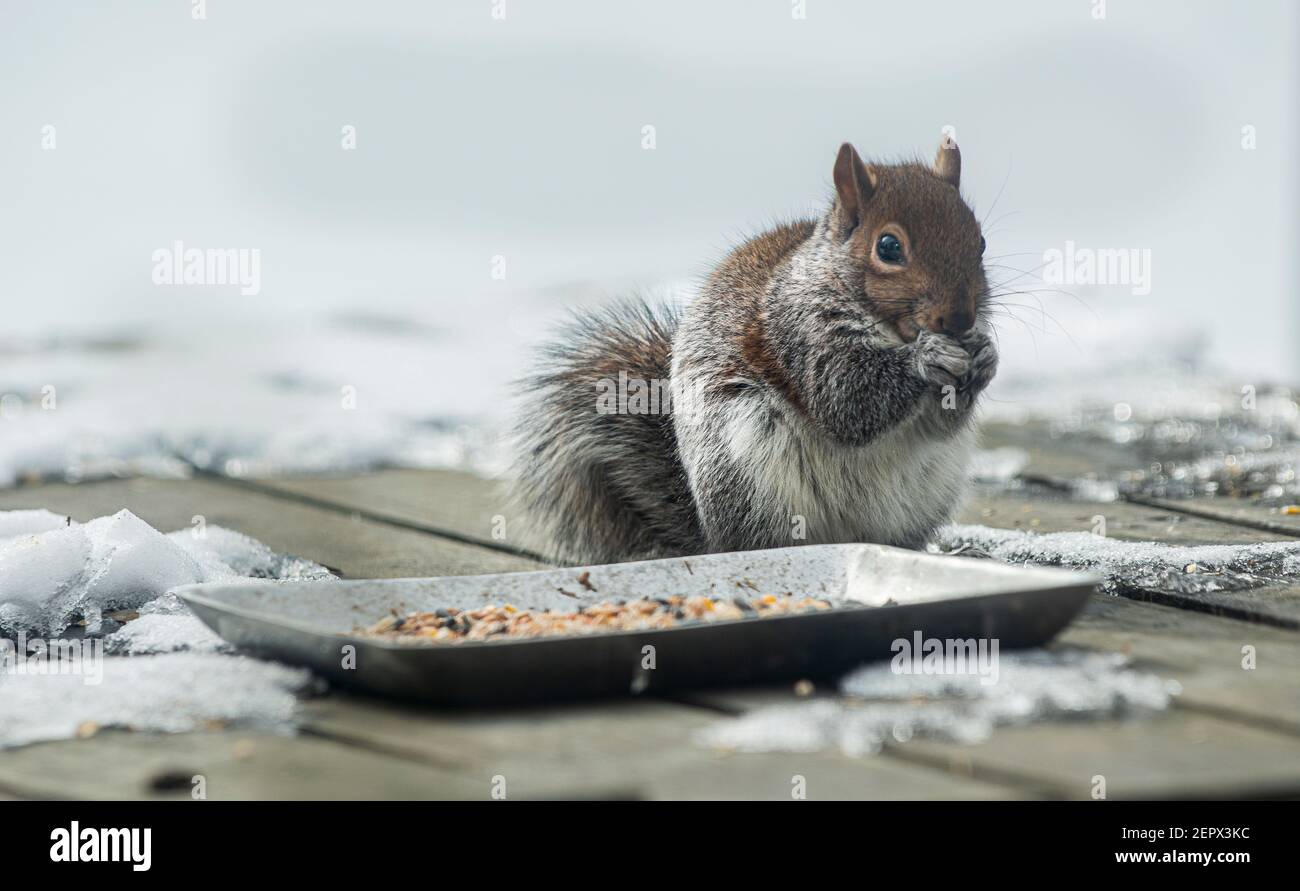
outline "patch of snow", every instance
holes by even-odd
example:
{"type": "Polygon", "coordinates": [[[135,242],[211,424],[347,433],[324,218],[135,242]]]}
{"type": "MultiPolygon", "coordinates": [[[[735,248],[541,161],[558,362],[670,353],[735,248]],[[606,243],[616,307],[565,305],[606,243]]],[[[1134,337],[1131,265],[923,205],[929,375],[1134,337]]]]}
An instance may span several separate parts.
{"type": "Polygon", "coordinates": [[[1207,545],[1189,546],[1118,540],[1086,532],[1062,532],[1045,534],[972,525],[950,525],[939,530],[933,548],[943,551],[981,551],[1006,563],[1060,566],[1096,572],[1104,578],[1102,588],[1113,593],[1122,586],[1192,593],[1243,589],[1300,578],[1300,542],[1269,542],[1241,545],[1207,545]]]}
{"type": "Polygon", "coordinates": [[[970,744],[986,740],[998,726],[1078,718],[1105,718],[1163,710],[1180,690],[1177,683],[1131,669],[1123,655],[1070,650],[1055,652],[1035,650],[1000,655],[998,682],[984,685],[975,675],[895,674],[887,662],[865,666],[846,676],[840,683],[841,697],[763,708],[705,729],[697,741],[706,746],[746,752],[808,752],[837,749],[853,757],[877,752],[889,741],[904,743],[916,736],[970,744]]]}
{"type": "Polygon", "coordinates": [[[481,338],[459,337],[426,323],[419,315],[394,317],[389,325],[370,325],[364,318],[296,315],[290,318],[210,319],[207,324],[163,322],[133,324],[129,335],[93,337],[0,334],[0,488],[31,480],[53,479],[70,481],[129,476],[186,477],[196,468],[235,477],[358,471],[386,466],[449,467],[490,471],[499,467],[496,428],[506,418],[507,384],[520,370],[504,363],[522,361],[524,336],[513,337],[501,356],[484,356],[481,338]]]}
{"type": "Polygon", "coordinates": [[[173,733],[224,726],[284,733],[292,731],[298,694],[312,685],[309,671],[245,657],[187,653],[103,659],[102,683],[88,684],[83,677],[71,674],[0,674],[0,748],[73,737],[107,727],[173,733]]]}
{"type": "Polygon", "coordinates": [[[218,636],[198,618],[187,613],[171,614],[159,613],[143,614],[105,638],[105,652],[115,655],[150,655],[184,651],[198,653],[235,653],[234,647],[218,636]]]}

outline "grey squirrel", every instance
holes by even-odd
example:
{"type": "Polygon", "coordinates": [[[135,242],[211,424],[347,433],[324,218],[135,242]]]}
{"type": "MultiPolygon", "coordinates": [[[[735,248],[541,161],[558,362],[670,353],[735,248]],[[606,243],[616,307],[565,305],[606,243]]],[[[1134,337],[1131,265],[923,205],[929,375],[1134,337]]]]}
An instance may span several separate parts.
{"type": "Polygon", "coordinates": [[[918,548],[952,515],[963,494],[974,434],[970,422],[973,404],[995,374],[997,357],[984,307],[988,294],[980,224],[959,193],[961,152],[946,138],[932,163],[865,164],[850,143],[841,146],[833,168],[834,196],[822,217],[783,224],[738,246],[712,271],[697,298],[684,311],[639,301],[580,315],[541,353],[541,368],[524,383],[525,408],[515,428],[513,497],[548,545],[548,558],[567,563],[593,563],[816,543],[871,542],[918,548]]]}

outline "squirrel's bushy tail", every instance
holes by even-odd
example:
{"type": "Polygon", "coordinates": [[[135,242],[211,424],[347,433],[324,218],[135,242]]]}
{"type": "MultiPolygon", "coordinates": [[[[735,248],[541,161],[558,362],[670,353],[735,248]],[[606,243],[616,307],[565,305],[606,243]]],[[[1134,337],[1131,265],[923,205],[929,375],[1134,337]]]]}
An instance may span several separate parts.
{"type": "MultiPolygon", "coordinates": [[[[599,563],[694,553],[701,549],[698,520],[677,448],[667,394],[672,340],[679,321],[675,309],[639,300],[576,315],[541,352],[538,370],[522,383],[523,410],[514,432],[512,499],[531,527],[530,539],[545,541],[546,557],[562,563],[599,563]],[[621,373],[625,382],[640,381],[663,389],[657,412],[610,411],[597,399],[619,385],[621,373]]],[[[617,391],[612,404],[623,407],[624,391],[617,391]]]]}

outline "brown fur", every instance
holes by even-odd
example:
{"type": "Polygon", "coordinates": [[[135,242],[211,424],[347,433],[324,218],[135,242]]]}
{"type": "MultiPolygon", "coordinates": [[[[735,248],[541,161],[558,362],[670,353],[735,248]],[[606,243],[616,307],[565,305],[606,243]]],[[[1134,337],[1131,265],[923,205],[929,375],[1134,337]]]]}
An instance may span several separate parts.
{"type": "Polygon", "coordinates": [[[956,186],[929,167],[916,163],[872,167],[875,185],[850,240],[849,251],[861,264],[867,302],[874,315],[892,325],[904,341],[914,340],[921,329],[956,335],[964,334],[975,321],[978,304],[988,291],[981,264],[982,245],[979,223],[967,205],[956,198],[956,186]],[[874,259],[875,245],[882,232],[901,227],[908,250],[908,263],[902,268],[888,268],[874,259]]]}

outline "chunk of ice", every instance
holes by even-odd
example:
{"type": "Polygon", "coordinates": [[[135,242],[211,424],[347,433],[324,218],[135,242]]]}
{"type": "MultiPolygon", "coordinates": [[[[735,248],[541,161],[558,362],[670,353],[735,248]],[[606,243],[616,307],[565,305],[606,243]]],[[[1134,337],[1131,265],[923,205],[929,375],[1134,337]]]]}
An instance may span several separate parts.
{"type": "MultiPolygon", "coordinates": [[[[279,554],[250,537],[216,526],[162,534],[125,509],[80,525],[45,511],[0,512],[0,530],[19,530],[17,535],[0,538],[0,629],[19,629],[53,636],[63,633],[77,617],[83,618],[90,633],[98,630],[105,610],[143,608],[173,587],[191,583],[235,580],[246,577],[285,579],[329,578],[328,570],[312,562],[279,554]]],[[[180,612],[180,602],[173,597],[154,610],[180,612]]]]}
{"type": "Polygon", "coordinates": [[[264,544],[246,535],[218,526],[207,526],[201,530],[181,530],[167,534],[167,538],[197,560],[209,574],[207,581],[243,577],[280,579],[309,579],[330,577],[328,571],[314,562],[275,552],[264,544]]]}
{"type": "Polygon", "coordinates": [[[62,633],[77,615],[84,617],[89,630],[97,630],[103,610],[138,607],[178,585],[203,581],[207,575],[194,557],[125,509],[107,518],[0,541],[0,625],[25,627],[51,634],[62,633]]]}
{"type": "Polygon", "coordinates": [[[5,610],[12,610],[15,621],[28,614],[35,617],[45,605],[52,602],[75,582],[81,579],[91,559],[92,549],[84,528],[79,525],[0,541],[0,622],[7,618],[5,610]]]}

